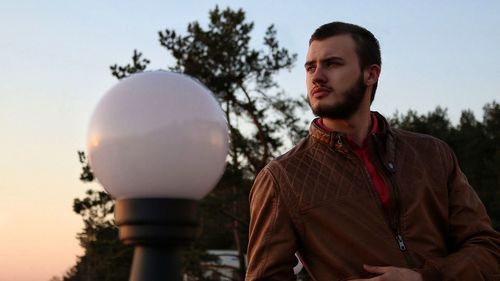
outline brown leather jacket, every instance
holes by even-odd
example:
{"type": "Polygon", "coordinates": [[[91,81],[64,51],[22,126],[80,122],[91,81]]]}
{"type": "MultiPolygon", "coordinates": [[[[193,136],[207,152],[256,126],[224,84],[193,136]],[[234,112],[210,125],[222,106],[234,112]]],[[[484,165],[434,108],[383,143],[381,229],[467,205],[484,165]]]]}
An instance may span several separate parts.
{"type": "Polygon", "coordinates": [[[384,118],[378,113],[380,132],[371,135],[367,138],[372,160],[378,171],[383,175],[391,190],[391,214],[385,215],[363,163],[351,150],[341,134],[325,132],[312,122],[309,135],[290,151],[269,163],[257,176],[250,195],[251,215],[248,255],[249,261],[246,280],[296,280],[291,269],[297,262],[293,253],[297,252],[313,280],[345,280],[372,276],[363,270],[362,265],[388,265],[410,268],[420,272],[425,280],[500,280],[500,234],[493,229],[489,218],[480,200],[459,168],[456,157],[445,143],[430,136],[389,128],[384,118]]]}

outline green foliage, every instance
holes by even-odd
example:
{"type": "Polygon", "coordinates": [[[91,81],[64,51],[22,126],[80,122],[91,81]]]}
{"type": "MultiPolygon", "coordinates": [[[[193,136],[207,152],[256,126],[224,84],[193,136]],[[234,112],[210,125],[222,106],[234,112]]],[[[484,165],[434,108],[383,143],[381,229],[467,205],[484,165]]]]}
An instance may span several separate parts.
{"type": "Polygon", "coordinates": [[[447,115],[447,110],[442,108],[438,106],[433,112],[430,112],[425,115],[418,115],[417,111],[409,110],[406,115],[400,115],[396,112],[393,116],[389,121],[392,126],[410,131],[417,132],[434,136],[441,139],[445,141],[449,141],[452,126],[450,121],[447,115]]]}
{"type": "MultiPolygon", "coordinates": [[[[114,202],[105,191],[88,190],[84,199],[75,199],[73,203],[73,208],[74,212],[82,216],[84,227],[83,231],[77,235],[80,244],[85,250],[84,256],[79,257],[76,265],[65,274],[64,281],[97,280],[116,281],[127,280],[130,268],[133,253],[131,248],[122,244],[118,239],[118,230],[114,223],[112,216],[114,209],[114,202]]],[[[82,174],[91,173],[91,171],[84,168],[89,166],[87,162],[81,162],[84,166],[82,174]]],[[[83,153],[79,152],[80,160],[85,159],[83,153]]]]}
{"type": "Polygon", "coordinates": [[[79,160],[82,165],[82,172],[80,176],[80,180],[84,182],[91,182],[94,180],[94,176],[92,172],[89,164],[84,152],[82,151],[78,151],[79,160]]]}
{"type": "Polygon", "coordinates": [[[112,73],[112,75],[120,79],[124,78],[130,74],[143,71],[145,70],[147,66],[150,62],[148,59],[141,59],[142,55],[142,53],[141,53],[136,50],[134,50],[132,57],[132,64],[128,64],[124,66],[118,66],[117,64],[110,66],[110,69],[112,73]]]}
{"type": "Polygon", "coordinates": [[[292,99],[281,93],[271,95],[269,91],[277,86],[274,77],[280,70],[291,68],[296,59],[296,54],[290,55],[287,50],[279,47],[274,26],[269,26],[263,41],[266,51],[253,49],[249,45],[253,23],[246,23],[243,10],[234,11],[228,8],[222,11],[217,7],[210,12],[210,23],[207,29],[203,29],[198,22],[189,23],[187,30],[188,35],[182,36],[171,30],[159,31],[160,42],[171,54],[177,62],[171,70],[185,73],[198,79],[208,87],[218,98],[226,114],[231,132],[231,160],[229,164],[236,165],[236,169],[248,169],[239,164],[249,166],[250,178],[267,163],[281,146],[284,131],[290,133],[292,138],[304,134],[303,126],[297,126],[300,120],[294,112],[305,107],[304,101],[292,99]],[[254,134],[245,135],[238,124],[247,123],[253,127],[254,134]],[[281,121],[284,116],[289,117],[286,122],[281,121]]]}
{"type": "Polygon", "coordinates": [[[94,229],[100,226],[113,226],[114,223],[110,217],[114,211],[114,203],[109,194],[103,191],[87,190],[85,198],[81,199],[75,199],[73,205],[73,211],[78,214],[82,216],[86,228],[94,229]]]}
{"type": "Polygon", "coordinates": [[[82,246],[85,250],[85,254],[79,258],[76,265],[67,272],[64,281],[85,281],[90,280],[119,281],[128,280],[130,270],[131,260],[133,252],[131,247],[125,246],[117,239],[119,230],[115,227],[104,225],[100,225],[93,228],[85,228],[85,231],[78,236],[82,246]]]}

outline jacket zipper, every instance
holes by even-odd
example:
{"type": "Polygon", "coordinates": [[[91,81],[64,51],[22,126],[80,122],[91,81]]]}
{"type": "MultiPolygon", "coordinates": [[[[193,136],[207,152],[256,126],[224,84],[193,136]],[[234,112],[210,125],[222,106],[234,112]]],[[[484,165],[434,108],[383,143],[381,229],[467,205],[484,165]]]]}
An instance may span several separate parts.
{"type": "MultiPolygon", "coordinates": [[[[382,207],[382,204],[378,195],[375,191],[374,185],[366,168],[364,164],[365,163],[361,163],[366,178],[371,186],[371,192],[375,197],[378,205],[388,226],[391,230],[393,234],[398,246],[400,250],[403,254],[407,263],[411,267],[415,266],[413,260],[407,251],[407,247],[404,241],[404,239],[399,230],[399,205],[397,199],[396,190],[395,192],[396,186],[392,179],[385,170],[385,165],[383,170],[385,178],[389,180],[389,188],[391,196],[390,200],[393,200],[393,207],[390,211],[389,217],[387,217],[382,207]]],[[[341,147],[344,146],[342,138],[340,135],[337,135],[337,140],[336,145],[341,147]]],[[[349,153],[356,155],[349,146],[348,146],[349,153]]],[[[381,160],[379,152],[377,148],[377,155],[381,160]]],[[[360,163],[362,160],[356,157],[360,163]]]]}
{"type": "Polygon", "coordinates": [[[400,250],[402,251],[406,251],[406,246],[404,242],[403,238],[398,232],[396,235],[396,239],[399,245],[400,250]]]}
{"type": "MultiPolygon", "coordinates": [[[[405,243],[404,238],[401,233],[399,228],[400,222],[399,224],[400,209],[399,202],[397,201],[395,202],[394,203],[395,207],[395,211],[393,216],[394,222],[393,229],[395,236],[395,238],[398,244],[400,250],[403,254],[408,265],[411,268],[415,267],[415,263],[412,257],[408,251],[408,249],[405,243]]],[[[396,190],[396,186],[394,182],[390,176],[386,174],[386,178],[388,178],[391,186],[392,192],[392,194],[394,194],[393,200],[396,200],[397,198],[396,190]]]]}
{"type": "MultiPolygon", "coordinates": [[[[377,146],[377,142],[374,135],[371,134],[373,145],[376,152],[379,163],[382,163],[382,168],[378,171],[382,172],[385,179],[388,180],[389,188],[391,195],[391,200],[393,200],[393,208],[391,216],[392,220],[392,224],[391,227],[400,250],[403,254],[407,263],[411,267],[415,267],[415,263],[409,252],[403,237],[400,231],[400,224],[399,220],[400,214],[400,208],[397,191],[397,186],[392,177],[389,173],[388,168],[384,164],[382,159],[383,159],[377,146]]],[[[391,169],[393,169],[393,164],[389,163],[391,169]]]]}

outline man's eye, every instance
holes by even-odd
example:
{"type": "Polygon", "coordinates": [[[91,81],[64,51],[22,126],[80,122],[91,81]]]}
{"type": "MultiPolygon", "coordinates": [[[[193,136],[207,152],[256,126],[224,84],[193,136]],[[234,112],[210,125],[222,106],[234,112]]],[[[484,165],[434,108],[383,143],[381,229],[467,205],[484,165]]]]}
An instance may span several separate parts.
{"type": "Polygon", "coordinates": [[[308,66],[307,68],[306,66],[306,71],[309,73],[311,73],[315,71],[315,67],[313,66],[308,66]]]}

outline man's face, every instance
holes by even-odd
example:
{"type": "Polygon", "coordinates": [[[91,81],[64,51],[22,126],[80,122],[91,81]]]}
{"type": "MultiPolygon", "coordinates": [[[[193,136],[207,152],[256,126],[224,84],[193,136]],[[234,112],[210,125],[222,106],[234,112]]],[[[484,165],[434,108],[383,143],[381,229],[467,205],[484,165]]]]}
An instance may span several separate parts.
{"type": "Polygon", "coordinates": [[[353,115],[358,109],[365,95],[366,87],[355,49],[355,43],[350,35],[340,35],[330,37],[320,41],[316,40],[310,44],[305,63],[307,90],[307,98],[313,112],[317,116],[335,119],[347,119],[353,115]]]}

